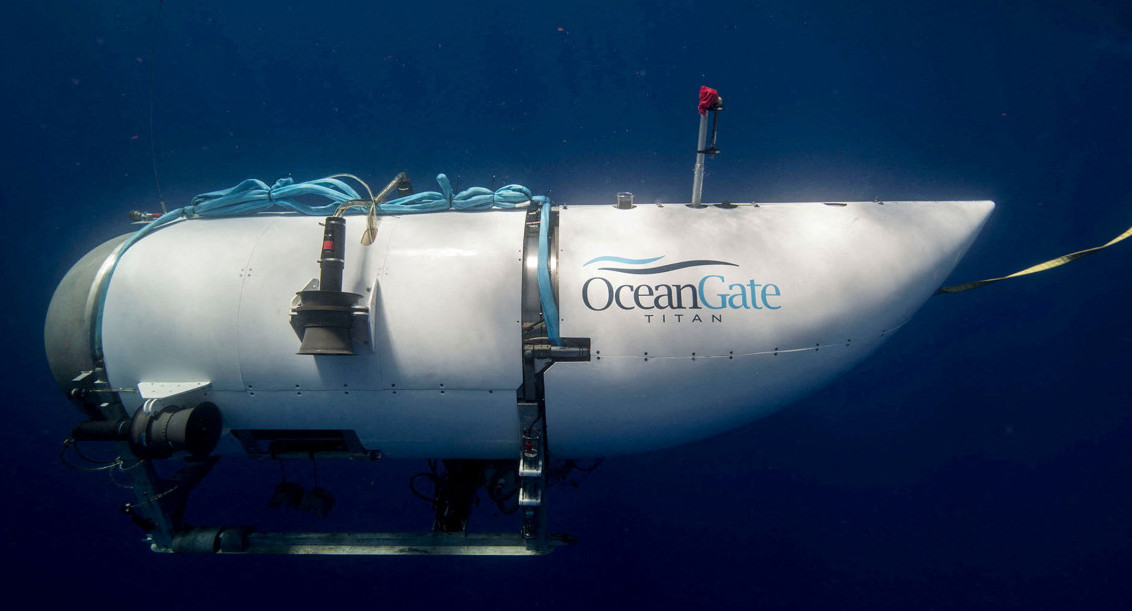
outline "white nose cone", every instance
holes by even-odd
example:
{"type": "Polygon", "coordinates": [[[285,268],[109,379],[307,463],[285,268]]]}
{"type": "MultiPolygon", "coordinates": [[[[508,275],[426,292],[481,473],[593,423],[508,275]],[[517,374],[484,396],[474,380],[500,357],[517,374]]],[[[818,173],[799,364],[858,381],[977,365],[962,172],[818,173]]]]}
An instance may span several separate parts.
{"type": "Polygon", "coordinates": [[[798,203],[695,209],[683,205],[641,206],[627,211],[608,207],[572,207],[560,211],[558,278],[562,336],[592,338],[592,362],[556,364],[546,372],[547,416],[552,450],[559,456],[584,456],[652,450],[698,439],[748,423],[819,387],[869,354],[935,292],[966,251],[994,207],[991,201],[964,202],[798,203]]]}

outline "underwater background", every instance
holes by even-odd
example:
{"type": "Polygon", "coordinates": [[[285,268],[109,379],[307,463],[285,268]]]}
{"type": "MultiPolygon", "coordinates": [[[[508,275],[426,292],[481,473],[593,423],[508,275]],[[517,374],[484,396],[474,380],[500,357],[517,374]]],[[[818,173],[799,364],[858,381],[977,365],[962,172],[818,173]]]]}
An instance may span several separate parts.
{"type": "MultiPolygon", "coordinates": [[[[580,543],[539,558],[179,556],[153,554],[119,507],[133,497],[100,472],[79,472],[59,462],[59,445],[81,417],[53,383],[43,351],[42,325],[51,293],[70,265],[95,245],[129,230],[128,210],[159,210],[159,192],[170,207],[248,178],[306,180],[349,171],[378,186],[406,170],[419,190],[434,190],[433,175],[446,172],[459,187],[521,183],[564,204],[611,203],[617,191],[633,191],[638,202],[690,200],[700,85],[715,87],[724,98],[717,157],[708,161],[704,201],[994,199],[998,208],[950,282],[1000,276],[1062,254],[1102,244],[1132,225],[1132,6],[1125,2],[479,2],[14,1],[0,23],[0,203],[6,211],[3,328],[6,343],[1,554],[7,562],[0,583],[51,605],[153,605],[165,609],[371,605],[386,608],[574,608],[1007,609],[1123,609],[1132,595],[1132,394],[1129,389],[1132,244],[1126,242],[1054,271],[932,300],[857,369],[785,410],[742,430],[668,451],[608,458],[578,486],[550,490],[550,528],[579,536],[580,543]]],[[[191,499],[187,519],[210,523],[263,522],[316,530],[335,527],[428,530],[432,511],[408,492],[407,481],[424,464],[323,464],[318,478],[339,500],[325,523],[308,514],[281,515],[266,508],[279,469],[224,459],[191,499]]],[[[518,528],[483,504],[472,517],[472,530],[518,528]]],[[[309,486],[310,473],[294,465],[287,474],[309,486]]]]}

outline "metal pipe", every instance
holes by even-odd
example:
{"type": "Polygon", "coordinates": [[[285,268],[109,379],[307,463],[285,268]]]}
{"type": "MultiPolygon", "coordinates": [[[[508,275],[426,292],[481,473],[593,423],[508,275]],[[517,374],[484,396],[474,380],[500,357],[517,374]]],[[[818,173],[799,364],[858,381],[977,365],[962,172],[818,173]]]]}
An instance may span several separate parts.
{"type": "Polygon", "coordinates": [[[707,133],[707,125],[708,121],[707,114],[701,114],[698,140],[696,161],[694,171],[694,178],[693,191],[691,203],[692,206],[701,206],[701,201],[705,156],[707,133]]]}
{"type": "Polygon", "coordinates": [[[345,219],[340,217],[332,216],[325,219],[325,226],[320,264],[320,280],[319,289],[323,291],[341,291],[344,265],[344,253],[345,219]]]}

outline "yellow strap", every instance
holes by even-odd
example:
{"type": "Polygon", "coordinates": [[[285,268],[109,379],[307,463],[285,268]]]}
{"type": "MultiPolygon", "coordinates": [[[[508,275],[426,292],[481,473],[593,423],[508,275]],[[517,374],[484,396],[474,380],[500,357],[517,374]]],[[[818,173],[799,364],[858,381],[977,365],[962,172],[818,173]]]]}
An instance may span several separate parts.
{"type": "Polygon", "coordinates": [[[955,285],[942,287],[935,294],[962,292],[1003,280],[1048,270],[1065,264],[1108,247],[1121,241],[1132,235],[1132,227],[1104,245],[1064,255],[1003,277],[982,280],[955,285]]]}

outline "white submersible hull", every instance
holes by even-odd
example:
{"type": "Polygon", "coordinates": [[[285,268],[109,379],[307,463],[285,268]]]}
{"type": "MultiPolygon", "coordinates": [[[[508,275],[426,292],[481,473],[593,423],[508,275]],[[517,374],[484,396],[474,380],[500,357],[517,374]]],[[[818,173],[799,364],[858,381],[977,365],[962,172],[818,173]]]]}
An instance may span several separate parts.
{"type": "MultiPolygon", "coordinates": [[[[988,201],[824,202],[701,205],[704,161],[714,153],[721,99],[712,88],[702,87],[692,204],[635,205],[627,192],[613,205],[554,206],[520,185],[455,192],[444,174],[436,176],[441,191],[416,193],[403,172],[376,195],[356,176],[342,174],[297,184],[287,176],[270,185],[254,180],[194,197],[187,205],[154,218],[137,233],[105,243],[84,257],[65,275],[50,304],[45,332],[48,360],[57,383],[88,419],[74,428],[60,455],[87,442],[114,442],[117,458],[96,468],[118,469],[138,498],[123,508],[157,551],[213,553],[364,554],[544,554],[575,539],[548,529],[546,491],[567,478],[583,459],[669,448],[743,426],[818,388],[869,355],[940,287],[983,226],[994,205],[988,201]],[[190,492],[225,455],[277,460],[428,458],[429,470],[410,477],[409,488],[433,507],[433,532],[262,532],[252,525],[212,526],[183,520],[190,492]],[[501,513],[520,516],[518,533],[468,533],[467,522],[481,488],[501,513]],[[365,187],[366,198],[338,178],[349,178],[365,187]],[[431,482],[431,496],[415,485],[431,482]]],[[[335,502],[332,492],[286,480],[279,481],[269,503],[326,515],[335,502]]]]}
{"type": "Polygon", "coordinates": [[[682,205],[562,206],[551,213],[545,262],[557,311],[558,331],[567,346],[585,341],[584,358],[533,357],[531,335],[548,335],[533,274],[540,264],[531,234],[539,216],[516,209],[381,217],[374,244],[361,246],[364,219],[348,216],[342,291],[360,296],[350,309],[349,355],[299,354],[303,329],[295,323],[300,293],[318,274],[317,247],[323,219],[292,214],[180,221],[157,230],[125,250],[106,286],[100,324],[92,301],[113,247],[110,243],[77,264],[56,293],[48,319],[48,350],[54,374],[62,386],[95,365],[88,348],[100,349],[105,379],[129,414],[162,388],[195,388],[222,413],[223,429],[215,454],[263,453],[273,440],[288,439],[301,451],[304,435],[339,450],[378,452],[387,457],[515,458],[523,431],[516,390],[533,383],[529,366],[534,358],[551,456],[581,458],[662,449],[745,425],[820,387],[870,354],[932,295],[964,254],[994,207],[990,201],[907,201],[903,202],[745,204],[699,207],[682,205]]]}

